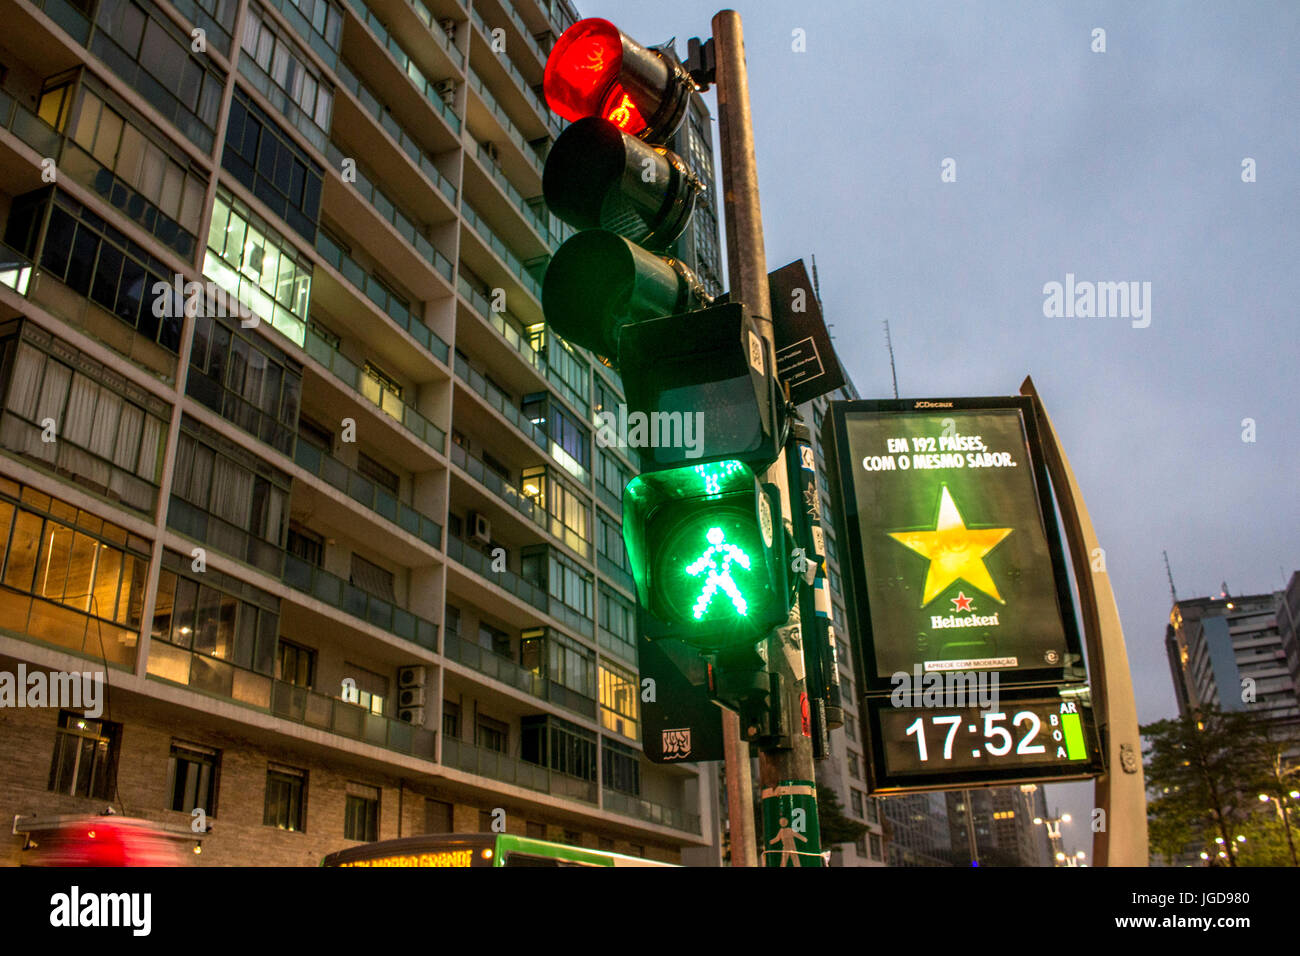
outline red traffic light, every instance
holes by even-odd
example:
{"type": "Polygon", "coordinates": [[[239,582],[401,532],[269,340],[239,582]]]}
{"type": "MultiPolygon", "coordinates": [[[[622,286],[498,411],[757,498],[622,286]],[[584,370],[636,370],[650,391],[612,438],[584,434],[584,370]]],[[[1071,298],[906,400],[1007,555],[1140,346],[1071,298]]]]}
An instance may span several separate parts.
{"type": "Polygon", "coordinates": [[[659,144],[673,135],[683,122],[694,82],[673,55],[645,48],[628,37],[610,22],[600,18],[581,19],[559,37],[546,62],[543,90],[549,107],[570,122],[594,115],[608,120],[625,133],[659,144]]]}

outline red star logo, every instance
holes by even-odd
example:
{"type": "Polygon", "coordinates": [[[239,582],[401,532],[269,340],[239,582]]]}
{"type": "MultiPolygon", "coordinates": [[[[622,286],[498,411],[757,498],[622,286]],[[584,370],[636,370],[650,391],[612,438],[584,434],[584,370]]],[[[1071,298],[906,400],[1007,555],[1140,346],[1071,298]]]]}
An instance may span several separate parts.
{"type": "Polygon", "coordinates": [[[973,599],[964,595],[964,592],[960,592],[956,598],[950,599],[955,606],[955,610],[962,611],[967,611],[972,610],[971,605],[973,599]]]}

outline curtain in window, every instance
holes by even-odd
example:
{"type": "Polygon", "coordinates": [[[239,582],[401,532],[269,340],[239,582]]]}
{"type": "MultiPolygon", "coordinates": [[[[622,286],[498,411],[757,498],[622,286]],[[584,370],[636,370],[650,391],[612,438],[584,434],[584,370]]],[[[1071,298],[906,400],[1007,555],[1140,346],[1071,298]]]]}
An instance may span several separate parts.
{"type": "Polygon", "coordinates": [[[7,405],[10,410],[30,421],[36,420],[36,411],[41,391],[42,374],[45,366],[45,355],[26,343],[21,343],[17,350],[10,385],[7,405]]]}
{"type": "Polygon", "coordinates": [[[160,456],[159,452],[163,441],[164,421],[146,413],[143,417],[143,426],[140,432],[140,442],[138,463],[136,474],[154,484],[159,480],[160,456]]]}
{"type": "Polygon", "coordinates": [[[95,416],[100,387],[82,373],[73,373],[62,431],[62,436],[73,444],[83,448],[89,448],[95,425],[95,416]]]}
{"type": "Polygon", "coordinates": [[[223,457],[216,457],[212,473],[212,491],[210,511],[240,529],[248,528],[253,482],[253,475],[223,457]]]}

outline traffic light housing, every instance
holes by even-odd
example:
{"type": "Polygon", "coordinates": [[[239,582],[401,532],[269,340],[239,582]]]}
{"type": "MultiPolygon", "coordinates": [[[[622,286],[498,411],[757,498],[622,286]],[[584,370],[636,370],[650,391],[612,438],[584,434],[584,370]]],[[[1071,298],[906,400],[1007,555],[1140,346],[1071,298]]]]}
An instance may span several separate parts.
{"type": "Polygon", "coordinates": [[[689,311],[711,302],[695,274],[679,260],[661,258],[612,231],[592,228],[572,236],[554,253],[543,279],[542,306],[548,324],[567,341],[586,348],[614,363],[619,353],[618,342],[624,327],[630,323],[689,311]]]}
{"type": "Polygon", "coordinates": [[[550,149],[544,170],[543,191],[548,207],[561,219],[579,229],[609,229],[647,249],[659,252],[669,247],[684,231],[704,185],[676,154],[664,148],[652,146],[619,130],[614,124],[598,117],[587,117],[567,126],[550,149]]]}
{"type": "Polygon", "coordinates": [[[779,457],[785,425],[784,404],[776,374],[774,353],[739,303],[730,303],[698,311],[637,322],[623,329],[619,342],[619,366],[630,409],[654,409],[648,423],[654,442],[641,450],[641,465],[646,472],[736,458],[762,469],[779,457]],[[683,440],[689,435],[692,441],[661,440],[680,421],[683,440]]]}
{"type": "Polygon", "coordinates": [[[746,463],[730,460],[639,475],[629,483],[624,493],[623,534],[636,587],[646,637],[677,637],[704,651],[754,643],[788,618],[792,596],[786,571],[785,536],[778,496],[772,486],[763,486],[746,463]]]}
{"type": "Polygon", "coordinates": [[[682,125],[695,84],[673,52],[643,47],[602,18],[586,18],[575,23],[558,38],[547,60],[542,86],[549,107],[562,117],[573,122],[591,116],[602,117],[627,133],[653,143],[664,143],[682,125]]]}

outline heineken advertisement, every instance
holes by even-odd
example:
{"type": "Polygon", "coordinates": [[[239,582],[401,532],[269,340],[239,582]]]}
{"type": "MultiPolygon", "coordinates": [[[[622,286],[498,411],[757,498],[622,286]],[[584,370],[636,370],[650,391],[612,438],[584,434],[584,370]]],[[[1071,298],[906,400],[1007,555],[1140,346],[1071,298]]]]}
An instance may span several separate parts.
{"type": "Polygon", "coordinates": [[[1003,686],[1086,680],[1057,526],[1028,401],[1020,398],[834,403],[830,428],[841,492],[846,576],[864,654],[866,693],[889,691],[893,675],[980,671],[996,671],[1003,686]]]}

